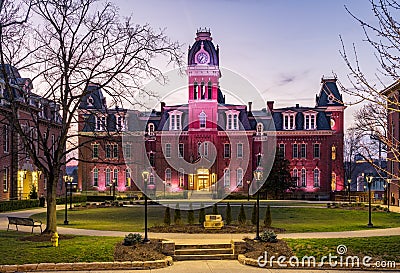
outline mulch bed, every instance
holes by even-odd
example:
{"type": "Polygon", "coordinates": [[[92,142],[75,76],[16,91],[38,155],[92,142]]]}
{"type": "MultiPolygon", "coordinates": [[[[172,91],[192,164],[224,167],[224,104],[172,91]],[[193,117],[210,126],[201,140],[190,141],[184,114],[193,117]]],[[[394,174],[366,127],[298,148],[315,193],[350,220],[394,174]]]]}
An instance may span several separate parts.
{"type": "Polygon", "coordinates": [[[281,256],[290,257],[294,255],[292,249],[288,246],[286,242],[282,240],[277,240],[279,241],[275,243],[261,242],[257,242],[251,239],[247,238],[245,238],[246,245],[245,256],[248,258],[258,259],[258,257],[263,256],[264,256],[266,251],[268,253],[268,257],[274,256],[277,257],[281,256]]]}
{"type": "Polygon", "coordinates": [[[158,239],[151,239],[150,242],[145,244],[141,243],[131,246],[124,246],[122,242],[115,244],[114,257],[114,261],[148,261],[161,260],[167,257],[161,253],[162,240],[158,239]]]}
{"type": "MultiPolygon", "coordinates": [[[[25,236],[18,239],[18,240],[22,241],[41,242],[50,242],[51,240],[51,234],[39,234],[41,235],[37,235],[25,236]]],[[[77,236],[72,235],[60,235],[59,233],[59,240],[66,240],[71,239],[77,236]]]]}
{"type": "MultiPolygon", "coordinates": [[[[250,225],[243,226],[237,225],[227,225],[220,229],[206,229],[202,226],[198,224],[199,225],[181,225],[159,226],[154,226],[149,229],[150,232],[161,233],[186,233],[190,234],[205,233],[245,233],[252,233],[256,232],[256,226],[250,225]]],[[[260,227],[260,230],[266,230],[264,229],[272,230],[276,233],[284,233],[286,229],[272,227],[268,228],[260,227]]]]}

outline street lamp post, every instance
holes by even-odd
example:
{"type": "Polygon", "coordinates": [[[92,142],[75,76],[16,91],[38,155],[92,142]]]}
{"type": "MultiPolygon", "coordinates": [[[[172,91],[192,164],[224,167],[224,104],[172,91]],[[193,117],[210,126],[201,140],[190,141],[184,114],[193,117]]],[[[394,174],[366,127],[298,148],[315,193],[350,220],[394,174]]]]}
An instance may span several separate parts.
{"type": "Polygon", "coordinates": [[[247,200],[249,203],[249,193],[250,185],[251,181],[249,180],[246,181],[246,182],[248,186],[247,191],[248,191],[247,194],[248,192],[247,200]]]}
{"type": "Polygon", "coordinates": [[[390,210],[390,205],[391,199],[390,192],[390,188],[391,180],[393,179],[387,178],[387,209],[388,207],[387,211],[389,214],[390,210]]]}
{"type": "Polygon", "coordinates": [[[164,187],[164,200],[166,196],[166,181],[163,181],[164,187]]]}
{"type": "Polygon", "coordinates": [[[73,177],[71,176],[69,176],[70,190],[70,210],[72,210],[72,189],[73,191],[72,187],[73,177]]]}
{"type": "Polygon", "coordinates": [[[368,185],[368,192],[369,208],[369,221],[367,226],[369,227],[373,227],[373,225],[371,219],[372,218],[371,211],[371,185],[373,177],[373,176],[370,175],[366,177],[366,178],[368,185]]]}
{"type": "Polygon", "coordinates": [[[258,187],[257,194],[256,212],[256,237],[253,239],[259,241],[261,239],[259,233],[259,224],[260,226],[259,219],[259,192],[260,194],[259,186],[259,182],[262,178],[263,172],[262,174],[262,170],[258,167],[254,172],[254,177],[257,183],[257,189],[258,187]]]}
{"type": "Polygon", "coordinates": [[[144,189],[145,207],[145,235],[143,241],[143,243],[147,243],[151,241],[148,239],[147,216],[147,196],[147,182],[149,177],[149,173],[148,171],[144,171],[143,170],[142,175],[144,182],[144,189]]]}
{"type": "Polygon", "coordinates": [[[113,179],[112,182],[112,192],[113,200],[115,200],[115,191],[116,183],[116,179],[113,179]]]}
{"type": "Polygon", "coordinates": [[[65,187],[65,212],[64,225],[68,225],[69,223],[68,219],[67,206],[68,206],[67,203],[68,191],[67,186],[69,181],[69,177],[70,176],[67,175],[63,176],[65,184],[64,183],[65,187]]]}
{"type": "Polygon", "coordinates": [[[346,180],[348,181],[348,186],[347,184],[348,188],[348,200],[350,204],[351,202],[351,179],[346,180]]]}

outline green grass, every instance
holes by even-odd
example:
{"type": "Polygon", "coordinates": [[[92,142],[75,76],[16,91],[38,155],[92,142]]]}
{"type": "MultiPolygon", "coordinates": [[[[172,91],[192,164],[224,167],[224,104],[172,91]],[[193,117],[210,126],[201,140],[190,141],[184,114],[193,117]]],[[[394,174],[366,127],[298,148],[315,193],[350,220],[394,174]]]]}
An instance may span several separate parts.
{"type": "Polygon", "coordinates": [[[328,256],[330,252],[333,256],[337,254],[336,249],[338,245],[346,245],[348,252],[343,256],[352,255],[358,255],[361,260],[363,256],[369,256],[373,258],[373,260],[380,260],[400,262],[400,236],[385,236],[383,237],[351,238],[329,239],[284,239],[292,249],[297,257],[309,256],[313,256],[320,260],[322,256],[328,256]]]}
{"type": "Polygon", "coordinates": [[[30,236],[30,234],[13,231],[0,231],[0,264],[18,264],[41,263],[49,262],[60,263],[83,262],[91,262],[98,261],[100,262],[113,261],[114,246],[117,242],[122,241],[122,238],[112,237],[77,236],[71,239],[60,240],[59,247],[52,247],[51,242],[40,242],[22,241],[17,239],[26,236],[30,236]]]}
{"type": "MultiPolygon", "coordinates": [[[[286,229],[286,232],[318,232],[339,231],[360,230],[367,229],[368,213],[367,211],[354,210],[311,208],[271,208],[272,218],[272,226],[286,229]]],[[[68,212],[69,227],[76,228],[133,232],[143,231],[144,227],[144,207],[113,207],[109,208],[90,209],[73,211],[68,212]]],[[[372,219],[375,228],[387,228],[400,226],[400,214],[380,212],[373,212],[372,219]]],[[[163,221],[165,208],[160,206],[149,206],[148,213],[149,226],[162,225],[163,221]]],[[[58,225],[62,226],[64,218],[64,211],[62,210],[57,212],[58,225]]],[[[232,216],[235,221],[239,211],[239,206],[232,206],[232,216]]],[[[41,213],[33,216],[33,218],[45,221],[45,213],[41,213]]],[[[225,207],[218,205],[218,212],[225,218],[225,207]]],[[[252,207],[246,207],[246,216],[249,221],[251,216],[252,207]]],[[[260,218],[262,224],[265,214],[265,208],[260,208],[260,218]]],[[[187,220],[187,211],[182,211],[181,217],[185,224],[187,220]]],[[[198,211],[195,211],[195,221],[197,224],[198,218],[198,211]]],[[[212,208],[207,208],[206,213],[211,214],[212,208]]],[[[171,217],[171,222],[173,222],[173,217],[171,217]]],[[[173,216],[173,210],[170,214],[173,216]]]]}

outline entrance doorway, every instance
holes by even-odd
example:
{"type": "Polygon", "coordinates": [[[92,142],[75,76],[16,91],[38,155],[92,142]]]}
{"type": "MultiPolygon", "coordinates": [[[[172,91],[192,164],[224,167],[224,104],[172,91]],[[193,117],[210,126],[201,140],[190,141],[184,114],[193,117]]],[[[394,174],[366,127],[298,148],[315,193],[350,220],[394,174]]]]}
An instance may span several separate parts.
{"type": "Polygon", "coordinates": [[[202,191],[209,191],[209,185],[210,187],[209,180],[209,171],[210,170],[201,168],[197,170],[197,190],[202,191]]]}

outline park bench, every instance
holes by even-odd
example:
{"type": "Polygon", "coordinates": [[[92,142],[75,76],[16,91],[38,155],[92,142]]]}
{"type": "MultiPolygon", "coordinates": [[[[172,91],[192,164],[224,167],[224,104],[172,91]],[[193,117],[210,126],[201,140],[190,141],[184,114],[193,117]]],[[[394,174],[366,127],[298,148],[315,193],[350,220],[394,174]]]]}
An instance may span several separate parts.
{"type": "Polygon", "coordinates": [[[34,227],[40,227],[41,233],[42,231],[42,226],[41,228],[42,222],[40,221],[35,221],[31,218],[12,217],[9,216],[8,219],[9,223],[8,224],[7,232],[9,229],[10,225],[15,225],[16,227],[17,232],[18,230],[18,225],[21,226],[31,226],[32,228],[32,234],[33,232],[34,227]]]}
{"type": "Polygon", "coordinates": [[[224,223],[222,220],[222,216],[220,215],[206,215],[205,218],[204,224],[203,224],[205,229],[220,229],[223,227],[224,223]]]}

